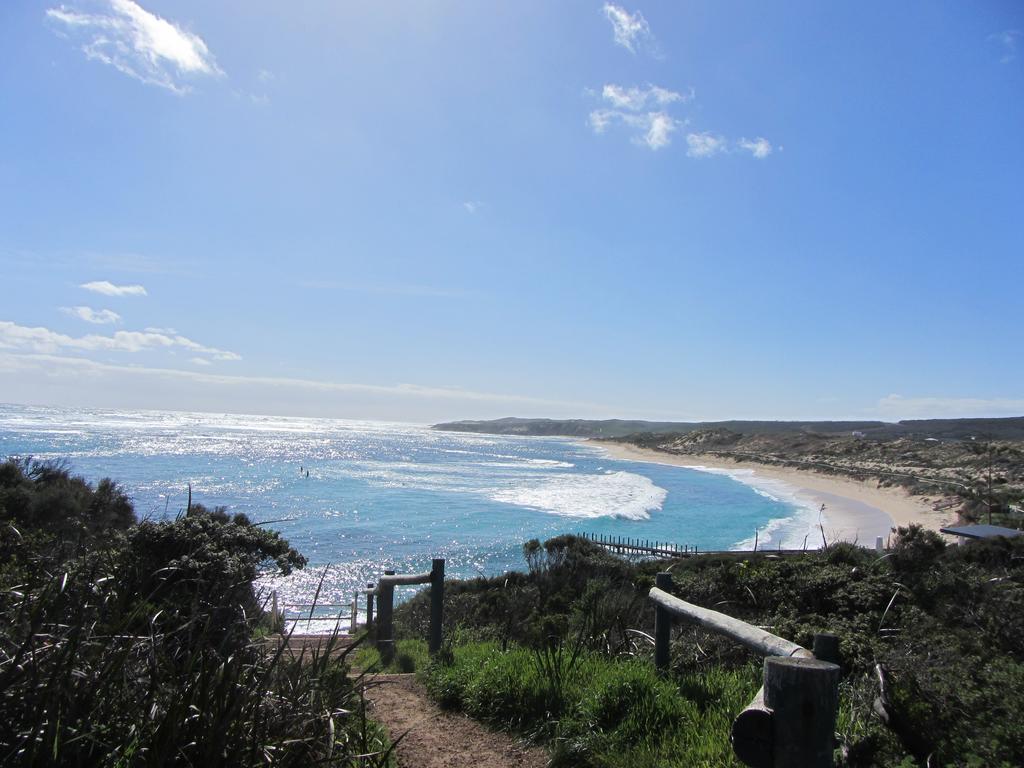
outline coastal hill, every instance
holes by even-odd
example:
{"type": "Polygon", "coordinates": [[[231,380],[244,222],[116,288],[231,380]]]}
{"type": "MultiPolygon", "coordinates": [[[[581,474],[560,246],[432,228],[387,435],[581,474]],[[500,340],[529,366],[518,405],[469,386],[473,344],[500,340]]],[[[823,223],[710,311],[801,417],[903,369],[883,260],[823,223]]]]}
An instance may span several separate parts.
{"type": "Polygon", "coordinates": [[[484,433],[547,436],[570,436],[620,443],[656,452],[698,460],[722,460],[792,468],[873,481],[884,486],[898,486],[910,493],[934,498],[938,508],[956,511],[962,520],[991,522],[1016,527],[1021,524],[1024,505],[1024,417],[976,419],[908,420],[895,423],[864,421],[734,421],[694,423],[528,419],[503,419],[492,421],[465,421],[435,425],[436,429],[484,433]]]}
{"type": "Polygon", "coordinates": [[[799,433],[838,434],[858,432],[863,438],[892,439],[901,437],[945,439],[1024,440],[1024,417],[953,419],[907,420],[892,423],[880,421],[743,421],[739,420],[708,422],[664,422],[613,419],[601,420],[526,418],[510,417],[492,420],[463,420],[432,425],[436,430],[507,435],[589,437],[610,438],[641,434],[680,434],[708,430],[725,430],[746,435],[766,435],[799,433]]]}

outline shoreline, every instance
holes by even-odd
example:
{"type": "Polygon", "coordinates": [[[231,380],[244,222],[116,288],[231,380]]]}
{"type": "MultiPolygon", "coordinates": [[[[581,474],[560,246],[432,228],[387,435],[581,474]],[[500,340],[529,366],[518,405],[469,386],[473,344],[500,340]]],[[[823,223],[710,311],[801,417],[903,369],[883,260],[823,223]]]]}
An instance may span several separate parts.
{"type": "Polygon", "coordinates": [[[866,546],[874,546],[876,537],[887,540],[893,527],[905,527],[913,523],[936,532],[955,521],[955,513],[932,510],[930,497],[912,496],[898,488],[878,487],[874,482],[816,472],[811,470],[765,465],[747,461],[734,461],[717,456],[700,454],[673,454],[623,443],[586,440],[587,444],[601,448],[612,459],[662,464],[726,475],[757,490],[763,490],[772,484],[783,486],[792,497],[789,501],[807,509],[825,507],[823,525],[829,541],[856,541],[866,546]]]}

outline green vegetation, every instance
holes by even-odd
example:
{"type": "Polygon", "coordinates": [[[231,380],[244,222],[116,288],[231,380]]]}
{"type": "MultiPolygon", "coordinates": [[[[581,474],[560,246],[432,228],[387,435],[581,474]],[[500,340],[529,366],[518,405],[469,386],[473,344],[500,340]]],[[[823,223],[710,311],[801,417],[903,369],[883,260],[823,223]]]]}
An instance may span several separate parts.
{"type": "MultiPolygon", "coordinates": [[[[671,569],[675,594],[691,602],[726,612],[808,647],[817,631],[838,633],[843,655],[838,760],[845,765],[1024,765],[1024,735],[1016,725],[1024,700],[1024,541],[1003,539],[950,548],[937,536],[915,527],[900,530],[894,551],[884,556],[843,543],[820,553],[782,558],[767,553],[706,556],[666,563],[626,563],[584,540],[565,537],[525,545],[528,572],[447,584],[445,608],[450,645],[423,673],[436,699],[496,725],[518,731],[547,743],[565,764],[610,766],[729,765],[728,726],[757,686],[761,661],[733,643],[690,626],[677,625],[673,639],[671,675],[662,680],[653,675],[650,644],[639,632],[651,633],[654,614],[645,596],[658,569],[671,569]],[[670,711],[672,728],[659,719],[670,711]]],[[[423,636],[430,609],[425,593],[395,609],[395,626],[405,637],[423,636]]]]}
{"type": "Polygon", "coordinates": [[[399,640],[395,643],[395,655],[387,664],[383,663],[379,651],[371,644],[363,644],[358,648],[353,657],[353,664],[356,668],[361,669],[368,673],[409,673],[425,670],[429,663],[428,643],[424,640],[411,638],[399,640]]]}
{"type": "Polygon", "coordinates": [[[306,562],[278,534],[250,524],[246,517],[194,506],[175,521],[136,523],[130,502],[116,484],[106,480],[93,487],[60,465],[8,460],[0,469],[0,765],[204,765],[386,765],[389,758],[381,732],[365,718],[358,694],[334,639],[299,661],[281,645],[256,639],[268,629],[251,583],[260,568],[273,567],[283,573],[306,562]]]}
{"type": "MultiPolygon", "coordinates": [[[[893,551],[884,555],[845,544],[784,559],[770,553],[733,553],[659,562],[629,563],[571,535],[524,545],[526,572],[448,583],[445,590],[446,647],[432,660],[425,651],[430,601],[425,591],[394,610],[400,639],[388,671],[417,671],[439,703],[548,745],[556,765],[616,767],[735,765],[728,739],[730,723],[758,687],[761,661],[729,641],[684,624],[675,627],[670,673],[656,675],[651,658],[652,607],[645,596],[659,570],[671,571],[674,593],[691,602],[721,610],[808,647],[819,630],[839,634],[843,658],[837,760],[848,766],[1011,766],[1024,764],[1024,733],[1016,725],[1024,704],[1024,539],[1002,539],[949,548],[937,535],[913,527],[899,530],[893,551]]],[[[379,766],[391,763],[385,737],[365,716],[361,697],[336,639],[300,660],[264,636],[271,631],[251,584],[256,574],[267,567],[285,573],[305,562],[282,538],[240,516],[196,506],[174,521],[136,523],[129,499],[112,481],[91,486],[58,465],[8,460],[0,470],[0,765],[296,765],[379,766]]],[[[375,671],[381,664],[375,650],[359,648],[356,666],[375,671]]]]}
{"type": "Polygon", "coordinates": [[[425,676],[428,690],[441,705],[457,708],[493,726],[514,730],[550,745],[555,764],[603,766],[734,765],[728,735],[733,715],[748,702],[760,685],[756,667],[685,674],[671,680],[660,678],[648,659],[612,657],[598,652],[561,646],[532,650],[518,646],[505,650],[496,642],[472,642],[455,646],[449,661],[428,666],[425,676]]]}

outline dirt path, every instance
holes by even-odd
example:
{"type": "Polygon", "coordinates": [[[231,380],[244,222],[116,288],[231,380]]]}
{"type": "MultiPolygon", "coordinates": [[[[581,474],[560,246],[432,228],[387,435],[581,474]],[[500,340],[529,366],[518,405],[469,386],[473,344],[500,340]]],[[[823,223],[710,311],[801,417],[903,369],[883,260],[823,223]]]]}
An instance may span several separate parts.
{"type": "Polygon", "coordinates": [[[542,749],[517,743],[509,735],[491,730],[462,714],[442,710],[433,703],[413,674],[375,675],[367,680],[366,698],[372,705],[371,716],[386,727],[392,740],[406,734],[396,748],[399,768],[546,768],[547,755],[542,749]]]}

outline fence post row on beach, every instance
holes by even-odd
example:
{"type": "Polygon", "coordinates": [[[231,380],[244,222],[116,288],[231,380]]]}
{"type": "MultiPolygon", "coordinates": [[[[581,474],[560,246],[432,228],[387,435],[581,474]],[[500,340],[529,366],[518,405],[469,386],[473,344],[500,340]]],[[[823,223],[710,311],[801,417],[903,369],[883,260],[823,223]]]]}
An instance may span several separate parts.
{"type": "Polygon", "coordinates": [[[838,687],[840,675],[838,637],[823,633],[815,636],[813,653],[796,644],[733,617],[688,603],[670,594],[672,581],[670,573],[659,573],[648,597],[655,605],[655,663],[660,670],[666,670],[670,662],[669,648],[671,624],[675,617],[700,625],[708,631],[728,637],[765,656],[763,687],[734,721],[731,738],[735,754],[744,764],[758,768],[824,768],[833,766],[834,733],[838,704],[838,687]]]}
{"type": "Polygon", "coordinates": [[[578,536],[601,546],[608,550],[621,554],[670,558],[692,556],[698,554],[697,547],[660,541],[582,532],[578,536]]]}
{"type": "Polygon", "coordinates": [[[376,597],[376,645],[384,661],[390,660],[394,653],[393,608],[394,587],[401,586],[423,584],[430,584],[430,622],[428,640],[429,653],[433,654],[440,650],[443,638],[443,610],[445,558],[434,558],[430,571],[418,574],[396,574],[391,570],[386,571],[376,585],[368,584],[365,593],[367,597],[367,626],[374,624],[373,609],[373,602],[376,597]]]}

